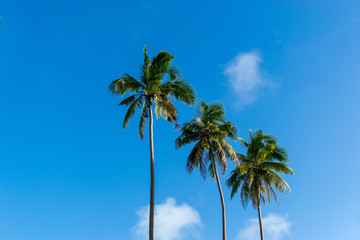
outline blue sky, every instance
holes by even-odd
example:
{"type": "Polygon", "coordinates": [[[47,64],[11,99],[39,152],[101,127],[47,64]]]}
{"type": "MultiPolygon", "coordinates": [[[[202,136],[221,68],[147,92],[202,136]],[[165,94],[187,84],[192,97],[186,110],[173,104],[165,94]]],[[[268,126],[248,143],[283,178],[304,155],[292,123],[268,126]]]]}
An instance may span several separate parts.
{"type": "MultiPolygon", "coordinates": [[[[242,137],[247,138],[249,129],[261,128],[264,132],[275,134],[291,156],[291,165],[297,174],[293,177],[285,177],[293,190],[286,196],[279,195],[280,208],[273,204],[263,207],[267,240],[302,239],[320,239],[349,240],[360,239],[360,209],[357,204],[360,197],[359,185],[360,179],[358,154],[360,127],[359,96],[360,88],[360,1],[297,1],[293,0],[271,1],[70,1],[23,1],[1,0],[0,8],[0,93],[0,238],[6,240],[90,240],[141,239],[143,213],[149,198],[149,161],[148,140],[140,141],[137,129],[137,119],[133,120],[125,131],[120,130],[125,110],[117,105],[121,99],[108,93],[107,85],[125,71],[137,77],[142,59],[142,47],[146,45],[150,56],[164,49],[176,56],[174,63],[181,68],[183,76],[197,89],[199,99],[224,102],[227,112],[227,119],[235,123],[242,137]]],[[[162,222],[163,235],[158,235],[158,240],[202,239],[215,240],[221,237],[221,209],[216,183],[209,178],[205,181],[196,172],[188,176],[184,167],[190,147],[175,151],[173,142],[178,134],[169,123],[159,119],[155,124],[156,201],[158,208],[158,222],[162,222]]],[[[243,209],[237,196],[230,202],[229,190],[223,187],[227,206],[228,240],[253,240],[255,210],[250,207],[243,209]]],[[[194,114],[194,108],[178,104],[181,123],[187,120],[194,114]]],[[[243,151],[239,143],[233,143],[237,151],[243,151]]]]}

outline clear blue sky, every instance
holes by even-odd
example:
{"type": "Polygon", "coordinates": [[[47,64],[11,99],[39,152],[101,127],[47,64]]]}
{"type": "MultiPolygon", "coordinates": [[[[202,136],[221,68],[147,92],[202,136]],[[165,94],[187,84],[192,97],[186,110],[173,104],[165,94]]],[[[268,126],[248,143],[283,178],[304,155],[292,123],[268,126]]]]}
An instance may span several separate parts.
{"type": "MultiPolygon", "coordinates": [[[[360,239],[359,175],[360,115],[359,107],[360,99],[360,1],[293,0],[271,1],[71,1],[27,1],[1,0],[0,9],[0,95],[0,240],[135,240],[134,227],[139,221],[137,213],[149,201],[149,161],[148,138],[141,143],[137,129],[138,119],[134,119],[125,131],[120,130],[125,109],[117,106],[120,98],[109,93],[106,86],[125,71],[137,77],[143,59],[142,48],[146,45],[150,56],[164,49],[176,56],[174,63],[181,68],[183,75],[197,90],[199,99],[225,102],[228,119],[236,124],[242,137],[247,138],[249,129],[259,128],[278,137],[281,145],[288,149],[296,176],[285,178],[293,189],[286,197],[279,194],[280,208],[273,203],[263,208],[263,215],[276,214],[291,222],[290,235],[275,239],[315,240],[319,239],[346,240],[360,239]],[[239,107],[237,97],[230,85],[229,76],[223,73],[234,57],[253,53],[261,59],[256,62],[262,86],[251,103],[239,107]]],[[[216,184],[209,177],[205,182],[196,172],[189,176],[185,171],[185,161],[190,148],[175,151],[173,142],[177,135],[171,124],[159,119],[155,125],[156,204],[161,204],[169,197],[175,198],[178,205],[186,203],[201,215],[200,239],[216,240],[221,238],[221,210],[216,184]]],[[[230,201],[229,190],[223,186],[227,206],[228,240],[236,240],[239,233],[257,213],[250,206],[244,211],[238,197],[230,201]]],[[[194,108],[179,105],[180,123],[187,120],[194,114],[194,108]]],[[[243,151],[239,143],[233,143],[236,150],[243,151]]]]}

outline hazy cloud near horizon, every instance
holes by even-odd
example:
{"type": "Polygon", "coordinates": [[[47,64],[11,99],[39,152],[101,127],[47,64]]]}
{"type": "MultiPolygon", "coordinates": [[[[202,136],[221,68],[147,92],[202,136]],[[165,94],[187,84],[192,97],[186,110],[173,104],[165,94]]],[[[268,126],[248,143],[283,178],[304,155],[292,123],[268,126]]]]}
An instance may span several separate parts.
{"type": "MultiPolygon", "coordinates": [[[[264,237],[268,240],[283,240],[287,239],[290,235],[290,228],[292,224],[288,221],[287,216],[269,213],[267,216],[262,219],[264,233],[264,237]]],[[[260,236],[259,229],[259,225],[258,218],[251,218],[246,222],[246,227],[240,230],[238,236],[235,240],[258,240],[260,236]]]]}
{"type": "Polygon", "coordinates": [[[260,52],[255,50],[248,52],[241,52],[235,57],[226,64],[223,73],[226,76],[230,91],[231,91],[231,96],[235,103],[238,107],[242,107],[250,104],[254,102],[259,95],[262,90],[266,87],[273,87],[273,84],[267,79],[266,79],[264,71],[261,69],[260,64],[262,60],[260,52]]]}
{"type": "MultiPolygon", "coordinates": [[[[181,204],[177,204],[175,198],[167,198],[166,202],[156,205],[155,206],[155,221],[154,238],[157,240],[179,240],[191,238],[191,239],[195,239],[199,237],[199,231],[202,226],[201,219],[199,213],[192,207],[185,203],[181,204]]],[[[132,231],[137,237],[137,239],[144,240],[148,239],[148,226],[149,206],[140,209],[137,213],[139,220],[137,224],[133,227],[132,231]]]]}
{"type": "MultiPolygon", "coordinates": [[[[162,203],[155,206],[155,223],[154,236],[155,240],[175,240],[198,239],[203,239],[201,232],[203,226],[200,215],[196,209],[185,203],[177,204],[175,199],[169,197],[162,203]]],[[[264,237],[268,240],[283,240],[291,238],[291,233],[290,229],[292,224],[288,219],[288,215],[283,215],[268,213],[262,220],[264,232],[264,237]]],[[[140,208],[137,214],[139,218],[137,224],[131,229],[136,239],[141,240],[147,240],[148,238],[149,204],[145,207],[140,208]]],[[[258,218],[251,218],[246,221],[243,228],[238,233],[234,240],[259,240],[259,225],[258,218]]]]}

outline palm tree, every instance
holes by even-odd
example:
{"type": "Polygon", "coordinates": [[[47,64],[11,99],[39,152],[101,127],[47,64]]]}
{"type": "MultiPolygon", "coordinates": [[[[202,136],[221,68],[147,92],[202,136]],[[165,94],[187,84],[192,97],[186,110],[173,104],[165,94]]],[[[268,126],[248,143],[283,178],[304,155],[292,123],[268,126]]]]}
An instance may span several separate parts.
{"type": "Polygon", "coordinates": [[[123,122],[123,129],[127,126],[129,121],[135,114],[137,110],[141,112],[139,126],[139,133],[142,140],[144,139],[144,133],[143,129],[147,119],[149,119],[150,151],[151,186],[150,189],[150,205],[149,228],[149,240],[153,240],[154,218],[154,185],[155,181],[154,166],[153,124],[153,105],[155,105],[155,113],[157,118],[162,117],[168,121],[176,123],[178,113],[170,98],[171,97],[179,101],[189,105],[194,105],[195,101],[195,92],[187,81],[180,79],[180,73],[178,69],[170,63],[174,57],[166,51],[160,51],[151,61],[148,57],[146,49],[144,46],[144,62],[141,68],[140,80],[137,80],[125,72],[120,78],[112,81],[108,89],[114,94],[122,96],[128,92],[134,93],[125,99],[118,105],[125,105],[129,106],[123,122]]]}
{"type": "Polygon", "coordinates": [[[231,176],[227,181],[227,185],[232,188],[231,193],[231,197],[232,199],[240,187],[240,195],[242,204],[245,208],[248,202],[251,201],[254,208],[257,208],[259,221],[261,240],[264,240],[261,216],[261,202],[265,204],[265,195],[269,204],[271,194],[279,206],[277,198],[274,191],[273,187],[283,193],[290,191],[290,186],[276,173],[281,173],[294,175],[294,171],[286,164],[290,161],[286,150],[278,145],[276,138],[272,135],[264,134],[260,129],[253,134],[250,129],[250,142],[248,143],[240,138],[243,144],[247,149],[247,154],[245,155],[237,153],[237,156],[241,163],[232,171],[231,176]]]}
{"type": "Polygon", "coordinates": [[[233,124],[229,122],[225,122],[225,111],[223,105],[220,103],[215,103],[208,105],[203,101],[201,101],[198,111],[198,116],[194,117],[191,121],[184,123],[181,129],[181,135],[175,140],[176,148],[178,149],[187,144],[196,143],[187,158],[186,169],[190,174],[194,168],[198,168],[202,177],[205,179],[208,171],[214,180],[216,179],[220,196],[222,207],[223,236],[223,240],[226,240],[226,220],[224,199],[218,173],[217,168],[217,163],[220,166],[222,174],[224,175],[227,164],[227,158],[230,158],[233,162],[238,162],[236,155],[236,153],[232,147],[226,140],[227,137],[236,139],[236,129],[233,124]]]}

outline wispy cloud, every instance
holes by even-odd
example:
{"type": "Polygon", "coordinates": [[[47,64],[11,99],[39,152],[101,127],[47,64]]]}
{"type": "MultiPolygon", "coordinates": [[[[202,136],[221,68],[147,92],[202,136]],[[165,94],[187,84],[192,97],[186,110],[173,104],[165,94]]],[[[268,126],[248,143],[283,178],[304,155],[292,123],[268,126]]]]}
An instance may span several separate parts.
{"type": "MultiPolygon", "coordinates": [[[[174,198],[169,198],[163,203],[155,206],[155,223],[154,236],[156,240],[176,240],[187,239],[189,238],[193,239],[199,236],[199,230],[202,225],[200,216],[198,212],[193,208],[185,203],[178,206],[174,198]]],[[[139,217],[139,222],[132,229],[135,234],[139,239],[143,240],[148,239],[148,228],[149,206],[140,209],[137,213],[139,217]]]]}
{"type": "Polygon", "coordinates": [[[227,78],[230,90],[235,103],[239,106],[243,106],[251,104],[258,96],[261,91],[264,87],[273,85],[265,78],[264,71],[260,68],[260,64],[262,61],[259,51],[251,51],[249,52],[241,52],[233,59],[225,65],[224,73],[227,78]]]}
{"type": "MultiPolygon", "coordinates": [[[[263,221],[264,237],[268,240],[280,240],[285,239],[284,237],[290,235],[290,231],[291,223],[287,220],[287,216],[278,215],[269,213],[264,219],[263,217],[263,221]]],[[[240,231],[236,240],[259,240],[259,223],[257,218],[252,218],[248,220],[246,227],[241,230],[240,231]]]]}

